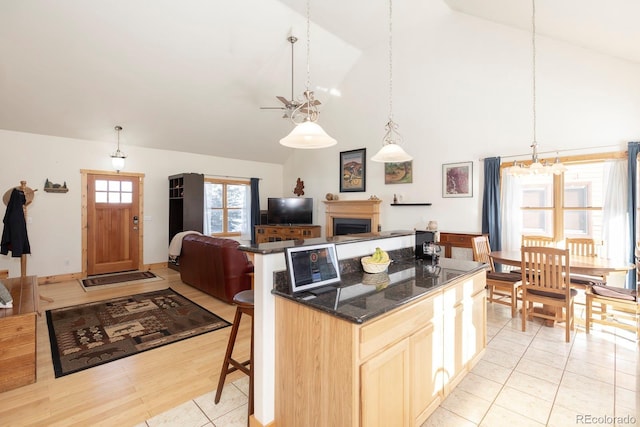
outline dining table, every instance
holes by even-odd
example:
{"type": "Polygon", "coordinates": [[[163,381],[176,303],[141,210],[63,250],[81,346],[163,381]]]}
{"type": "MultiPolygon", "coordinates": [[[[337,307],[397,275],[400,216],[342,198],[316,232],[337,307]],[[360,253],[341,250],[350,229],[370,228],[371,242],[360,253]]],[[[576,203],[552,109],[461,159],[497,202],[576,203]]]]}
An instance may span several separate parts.
{"type": "MultiPolygon", "coordinates": [[[[622,261],[598,257],[591,256],[569,255],[569,268],[572,275],[576,274],[594,277],[601,277],[606,284],[608,275],[612,273],[625,273],[635,268],[635,264],[622,261]]],[[[521,267],[521,250],[516,251],[494,251],[490,252],[490,256],[493,260],[494,264],[502,264],[517,267],[521,267]]],[[[546,306],[541,309],[547,314],[551,314],[554,312],[546,306]]],[[[555,322],[552,320],[548,320],[543,323],[547,326],[553,326],[555,322]]],[[[581,289],[585,286],[577,286],[581,289]]]]}
{"type": "MultiPolygon", "coordinates": [[[[610,274],[615,272],[624,273],[635,268],[635,264],[622,261],[598,257],[591,256],[569,255],[569,266],[571,274],[578,274],[590,276],[597,276],[602,277],[606,282],[606,277],[610,274]]],[[[489,254],[495,264],[503,264],[517,267],[521,267],[521,251],[493,251],[489,254]]]]}

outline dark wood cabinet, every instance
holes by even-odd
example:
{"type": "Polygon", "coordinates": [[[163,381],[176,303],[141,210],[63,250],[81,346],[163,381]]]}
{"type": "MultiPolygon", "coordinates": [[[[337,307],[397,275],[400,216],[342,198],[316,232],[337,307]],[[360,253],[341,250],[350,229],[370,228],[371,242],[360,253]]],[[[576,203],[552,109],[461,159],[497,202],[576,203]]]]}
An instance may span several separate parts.
{"type": "MultiPolygon", "coordinates": [[[[169,183],[169,243],[177,233],[184,231],[194,231],[203,232],[204,216],[204,175],[195,173],[182,173],[184,174],[173,175],[168,177],[169,183]]],[[[176,262],[169,262],[169,268],[179,269],[176,262]]]]}
{"type": "Polygon", "coordinates": [[[439,244],[445,248],[444,256],[448,258],[452,258],[452,248],[463,248],[468,249],[472,260],[472,239],[475,237],[484,235],[482,233],[478,233],[450,232],[440,232],[440,239],[439,244]]]}
{"type": "Polygon", "coordinates": [[[321,235],[321,226],[317,225],[302,225],[298,226],[278,225],[261,225],[255,226],[256,234],[256,243],[265,243],[279,241],[305,239],[320,237],[321,235]]]}

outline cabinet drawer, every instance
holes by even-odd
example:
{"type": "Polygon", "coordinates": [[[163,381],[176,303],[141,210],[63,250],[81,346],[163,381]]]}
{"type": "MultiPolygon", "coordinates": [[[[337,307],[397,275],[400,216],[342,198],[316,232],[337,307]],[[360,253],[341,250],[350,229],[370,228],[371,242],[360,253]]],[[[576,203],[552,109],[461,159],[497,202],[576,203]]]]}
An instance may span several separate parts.
{"type": "Polygon", "coordinates": [[[462,244],[470,241],[470,236],[466,235],[456,234],[441,233],[440,238],[440,242],[443,243],[455,243],[462,244]]]}
{"type": "Polygon", "coordinates": [[[360,355],[360,359],[363,360],[374,354],[379,350],[409,335],[414,331],[426,326],[434,316],[434,298],[441,293],[437,292],[423,301],[399,310],[372,322],[371,324],[362,326],[359,331],[360,355]]]}

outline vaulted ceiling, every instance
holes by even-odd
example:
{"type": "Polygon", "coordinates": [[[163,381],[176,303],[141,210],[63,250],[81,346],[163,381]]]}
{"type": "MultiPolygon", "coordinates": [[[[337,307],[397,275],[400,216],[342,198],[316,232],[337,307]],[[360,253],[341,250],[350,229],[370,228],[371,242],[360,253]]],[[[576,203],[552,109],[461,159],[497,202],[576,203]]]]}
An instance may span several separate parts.
{"type": "MultiPolygon", "coordinates": [[[[301,95],[306,83],[306,2],[302,0],[55,0],[1,0],[0,5],[0,129],[107,142],[115,140],[114,125],[123,125],[122,145],[134,145],[282,164],[290,151],[276,142],[293,128],[280,111],[259,108],[280,105],[275,96],[291,97],[291,46],[286,38],[292,33],[300,39],[295,45],[295,96],[301,95]]],[[[388,2],[383,0],[316,0],[311,2],[311,82],[326,110],[336,100],[324,90],[340,89],[345,76],[368,48],[386,41],[388,2]]],[[[640,64],[640,25],[640,3],[636,0],[536,0],[538,33],[640,64]]],[[[428,1],[442,1],[453,11],[530,31],[532,2],[525,0],[406,0],[394,3],[394,31],[409,31],[429,13],[428,1]]]]}

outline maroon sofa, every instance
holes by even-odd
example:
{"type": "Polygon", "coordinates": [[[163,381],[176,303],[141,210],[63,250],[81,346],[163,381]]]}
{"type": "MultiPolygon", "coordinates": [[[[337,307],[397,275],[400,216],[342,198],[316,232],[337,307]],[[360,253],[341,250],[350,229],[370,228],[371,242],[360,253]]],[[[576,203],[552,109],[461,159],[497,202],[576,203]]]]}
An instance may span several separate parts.
{"type": "Polygon", "coordinates": [[[180,275],[183,282],[228,303],[232,303],[234,295],[241,291],[251,289],[251,276],[248,274],[253,272],[253,265],[248,258],[245,252],[238,250],[239,243],[232,239],[219,238],[203,235],[190,234],[184,237],[180,256],[180,275]]]}

